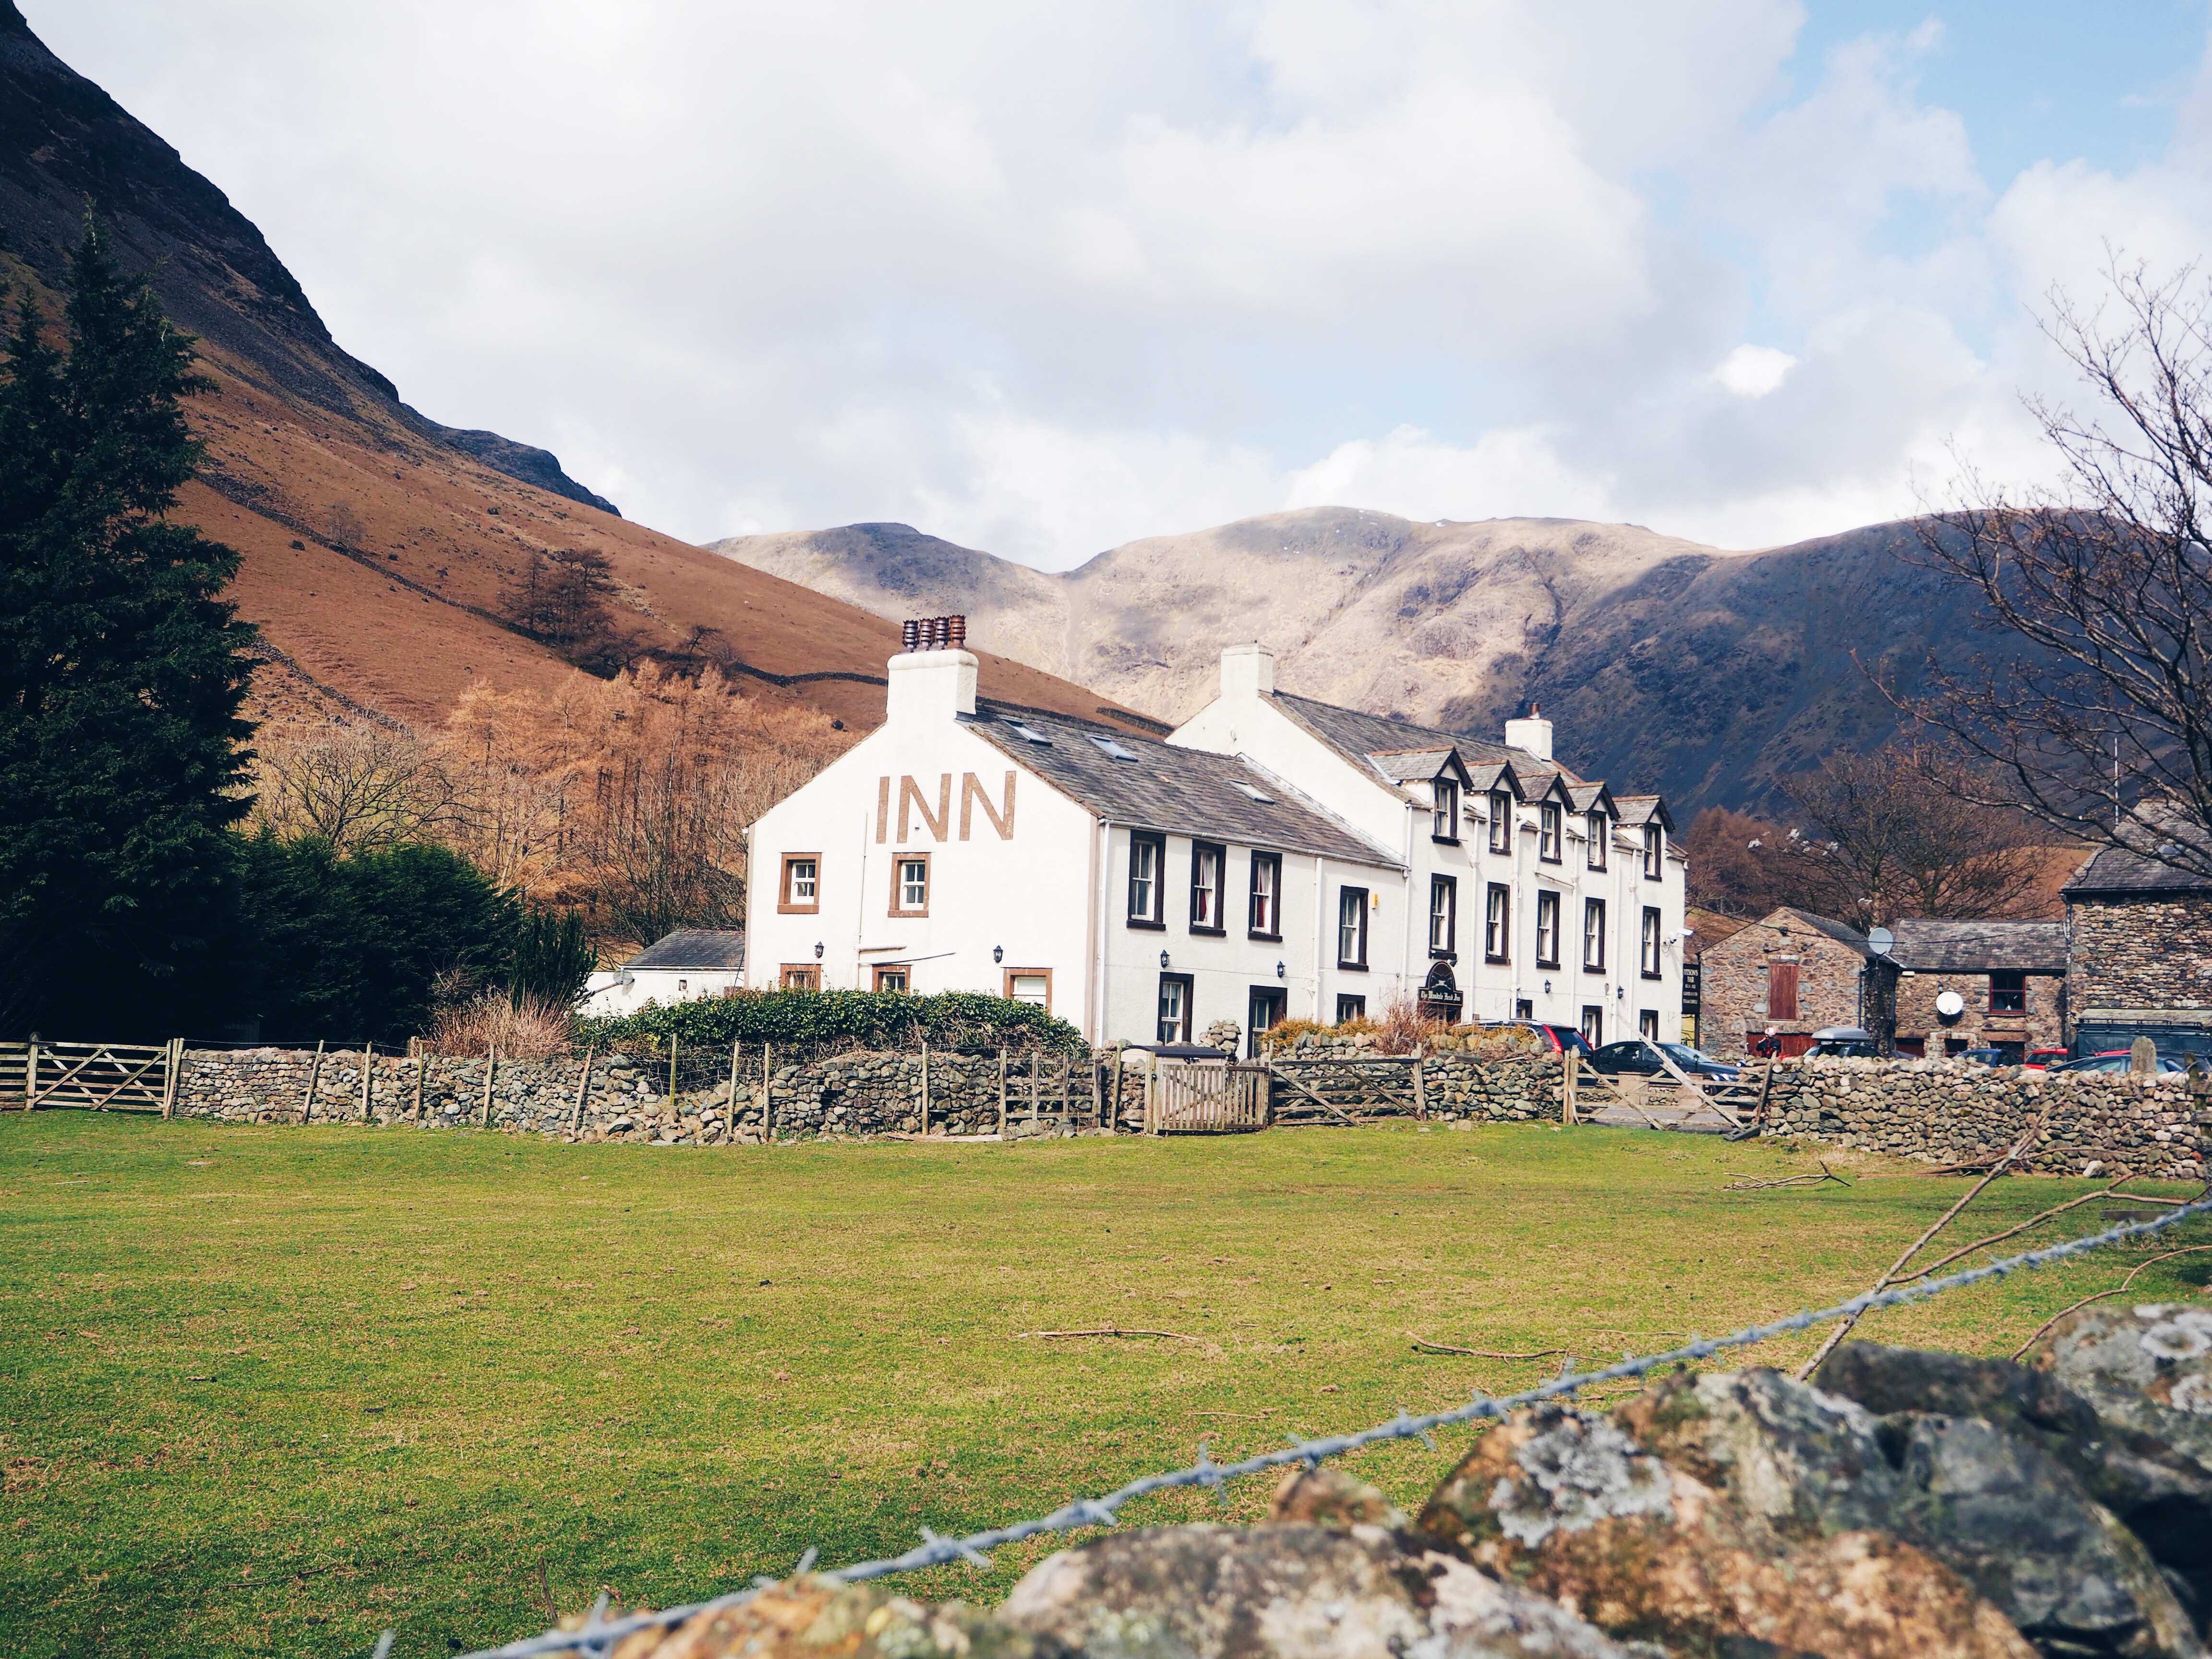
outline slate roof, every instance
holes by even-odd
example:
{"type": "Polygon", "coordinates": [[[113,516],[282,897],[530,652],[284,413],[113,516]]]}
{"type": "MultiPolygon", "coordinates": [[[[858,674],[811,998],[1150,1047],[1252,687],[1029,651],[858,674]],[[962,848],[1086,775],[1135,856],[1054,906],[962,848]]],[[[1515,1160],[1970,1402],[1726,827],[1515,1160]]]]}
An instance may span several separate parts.
{"type": "Polygon", "coordinates": [[[1375,753],[1365,757],[1387,780],[1395,783],[1430,782],[1444,771],[1455,751],[1443,747],[1375,753]]]}
{"type": "Polygon", "coordinates": [[[1454,748],[1470,767],[1480,762],[1510,760],[1521,775],[1561,769],[1556,763],[1544,761],[1528,750],[1485,739],[1361,713],[1277,690],[1272,694],[1273,701],[1296,720],[1355,763],[1364,763],[1371,755],[1407,751],[1431,739],[1436,749],[1454,748]]]}
{"type": "Polygon", "coordinates": [[[2078,895],[2162,894],[2212,890],[2212,879],[2121,849],[2109,847],[2098,851],[2061,890],[2062,896],[2078,895]]]}
{"type": "Polygon", "coordinates": [[[1971,921],[1905,919],[1893,924],[1897,942],[1893,956],[1901,967],[1917,973],[1984,973],[1994,970],[2063,973],[2067,967],[2066,925],[2060,921],[1971,921]]]}
{"type": "MultiPolygon", "coordinates": [[[[1850,948],[1862,957],[1869,956],[1865,936],[1847,922],[1789,907],[1773,915],[1788,916],[1850,948]]],[[[1774,918],[1771,916],[1766,920],[1771,923],[1774,918]]]]}
{"type": "Polygon", "coordinates": [[[687,929],[672,933],[620,965],[628,969],[697,970],[727,970],[742,969],[744,963],[744,933],[737,929],[687,929]]]}
{"type": "Polygon", "coordinates": [[[975,716],[960,716],[960,722],[1022,766],[1115,824],[1398,868],[1403,862],[1267,771],[1243,759],[1167,744],[1089,722],[1024,711],[1018,715],[980,700],[975,716]],[[1109,740],[1135,758],[1118,759],[1100,747],[1099,738],[1109,740]],[[1247,785],[1272,799],[1257,801],[1238,786],[1247,785]],[[1032,743],[1018,727],[1048,738],[1045,744],[1032,743]]]}

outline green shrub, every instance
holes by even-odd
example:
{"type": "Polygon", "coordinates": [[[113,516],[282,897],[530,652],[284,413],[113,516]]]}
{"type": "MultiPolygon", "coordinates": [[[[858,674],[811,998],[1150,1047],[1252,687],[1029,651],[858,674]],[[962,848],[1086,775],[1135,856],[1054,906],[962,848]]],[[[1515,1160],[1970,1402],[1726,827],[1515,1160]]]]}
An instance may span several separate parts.
{"type": "Polygon", "coordinates": [[[634,1014],[580,1021],[578,1041],[621,1048],[672,1036],[685,1043],[819,1043],[879,1049],[907,1048],[926,1040],[934,1048],[982,1054],[1003,1048],[1086,1053],[1088,1046],[1077,1029],[1033,1004],[976,993],[911,994],[778,989],[749,992],[665,1006],[651,1005],[634,1014]]]}

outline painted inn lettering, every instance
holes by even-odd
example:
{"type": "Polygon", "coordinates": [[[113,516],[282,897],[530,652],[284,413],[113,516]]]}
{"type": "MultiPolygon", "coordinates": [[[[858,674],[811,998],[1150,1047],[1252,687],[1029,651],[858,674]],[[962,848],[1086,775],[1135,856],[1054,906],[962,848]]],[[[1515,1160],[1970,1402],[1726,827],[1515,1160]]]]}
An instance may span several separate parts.
{"type": "MultiPolygon", "coordinates": [[[[935,781],[933,807],[930,793],[911,775],[896,779],[896,843],[903,845],[915,837],[917,829],[926,829],[933,840],[945,842],[951,827],[953,778],[948,772],[935,781]]],[[[1010,769],[1004,774],[1002,802],[995,805],[987,787],[974,772],[962,774],[958,811],[957,838],[964,842],[971,838],[976,809],[1001,841],[1012,841],[1014,834],[1016,773],[1010,769]]],[[[894,780],[880,775],[878,787],[875,841],[882,845],[890,836],[894,780]]]]}

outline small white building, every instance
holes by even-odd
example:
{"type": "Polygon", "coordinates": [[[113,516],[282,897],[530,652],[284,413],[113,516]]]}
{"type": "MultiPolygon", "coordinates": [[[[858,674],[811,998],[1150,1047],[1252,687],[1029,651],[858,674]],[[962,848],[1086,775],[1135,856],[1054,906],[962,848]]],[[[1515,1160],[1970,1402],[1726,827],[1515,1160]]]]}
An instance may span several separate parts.
{"type": "Polygon", "coordinates": [[[592,973],[576,1006],[579,1014],[614,1017],[636,1012],[650,1001],[665,1006],[708,997],[719,997],[740,988],[744,981],[745,933],[738,929],[686,929],[672,933],[613,969],[592,973]]]}
{"type": "Polygon", "coordinates": [[[885,723],[751,827],[750,927],[754,983],[826,988],[988,991],[1045,1005],[1096,1042],[1193,1042],[1221,1019],[1250,1032],[1287,1016],[1334,1023],[1415,995],[1449,1020],[1533,1018],[1579,1026],[1597,1042],[1640,1030],[1672,1039],[1679,1033],[1684,865],[1656,798],[1620,799],[1550,760],[1548,721],[1513,721],[1504,744],[1489,744],[1274,692],[1270,653],[1248,646],[1224,653],[1222,696],[1164,743],[1120,728],[976,700],[976,659],[963,649],[914,650],[890,659],[885,723]]]}

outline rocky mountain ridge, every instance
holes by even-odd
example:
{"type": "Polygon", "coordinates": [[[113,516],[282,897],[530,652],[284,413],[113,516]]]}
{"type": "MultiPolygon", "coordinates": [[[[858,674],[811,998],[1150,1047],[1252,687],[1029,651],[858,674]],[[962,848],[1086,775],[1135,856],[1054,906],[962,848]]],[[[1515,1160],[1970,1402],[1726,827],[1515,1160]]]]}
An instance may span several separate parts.
{"type": "Polygon", "coordinates": [[[1560,757],[1621,789],[1663,792],[1681,817],[1707,804],[1771,805],[1778,781],[1834,750],[1876,747],[1897,725],[1870,673],[1912,691],[1930,659],[1958,667],[1983,648],[1968,602],[1918,564],[1919,529],[1910,522],[1876,525],[1788,547],[1732,553],[1634,526],[1552,519],[1418,522],[1358,508],[1312,507],[1120,545],[1062,574],[1048,574],[895,524],[733,538],[711,544],[718,553],[887,617],[964,611],[971,639],[1172,722],[1211,697],[1221,647],[1255,638],[1273,647],[1282,689],[1417,722],[1491,737],[1532,701],[1554,720],[1560,757]]]}

